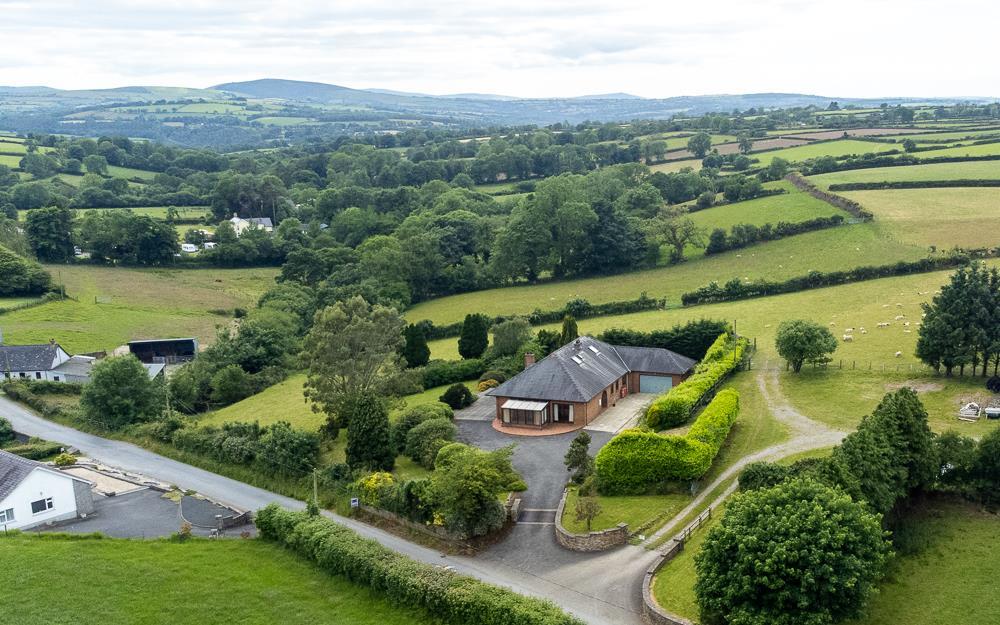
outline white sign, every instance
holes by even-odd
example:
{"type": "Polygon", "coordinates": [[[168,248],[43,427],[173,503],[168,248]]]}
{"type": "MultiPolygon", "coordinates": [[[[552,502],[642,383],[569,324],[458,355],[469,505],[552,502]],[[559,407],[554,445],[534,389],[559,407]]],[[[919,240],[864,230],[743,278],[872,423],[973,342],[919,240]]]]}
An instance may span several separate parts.
{"type": "Polygon", "coordinates": [[[351,508],[359,508],[359,498],[355,497],[350,500],[351,508]]]}

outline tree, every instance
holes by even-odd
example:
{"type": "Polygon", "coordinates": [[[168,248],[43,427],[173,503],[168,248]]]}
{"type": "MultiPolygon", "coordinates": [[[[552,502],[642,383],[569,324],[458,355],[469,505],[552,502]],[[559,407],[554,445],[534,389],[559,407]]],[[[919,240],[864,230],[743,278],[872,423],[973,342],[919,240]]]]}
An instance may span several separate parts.
{"type": "Polygon", "coordinates": [[[484,314],[467,314],[463,323],[460,336],[458,340],[458,349],[462,359],[471,359],[481,357],[488,347],[489,337],[490,319],[484,314]]]}
{"type": "Polygon", "coordinates": [[[345,401],[367,392],[380,393],[387,391],[387,384],[401,369],[399,351],[403,344],[402,331],[405,323],[395,309],[370,305],[359,295],[319,311],[305,342],[303,357],[308,369],[304,392],[306,398],[314,402],[313,410],[327,414],[329,431],[334,435],[344,424],[345,415],[341,413],[345,401]]]}
{"type": "Polygon", "coordinates": [[[383,399],[374,393],[365,392],[351,399],[346,409],[348,425],[347,432],[346,461],[353,468],[360,468],[370,471],[392,471],[396,455],[392,442],[388,410],[383,399]]]}
{"type": "Polygon", "coordinates": [[[37,257],[42,260],[50,262],[63,262],[72,258],[74,253],[73,234],[73,219],[72,212],[67,208],[50,207],[28,210],[25,228],[29,243],[37,257]]]}
{"type": "Polygon", "coordinates": [[[424,366],[429,362],[430,356],[430,350],[427,343],[424,326],[416,324],[409,324],[404,331],[404,343],[402,354],[406,362],[406,366],[411,368],[424,366]]]}
{"type": "Polygon", "coordinates": [[[95,154],[92,154],[85,157],[82,162],[83,166],[89,174],[108,175],[108,164],[107,159],[103,156],[95,154]]]}
{"type": "Polygon", "coordinates": [[[572,441],[564,457],[564,463],[568,470],[573,472],[572,479],[575,483],[580,484],[594,472],[594,458],[589,453],[589,448],[591,441],[590,435],[585,431],[581,430],[572,441]]]}
{"type": "Polygon", "coordinates": [[[791,164],[786,160],[779,157],[774,157],[766,170],[766,177],[770,180],[781,180],[788,172],[791,164]]]}
{"type": "Polygon", "coordinates": [[[0,417],[0,447],[1,447],[15,440],[15,434],[11,423],[7,419],[0,417]]]}
{"type": "Polygon", "coordinates": [[[493,340],[493,351],[498,356],[510,356],[516,354],[523,344],[529,341],[532,335],[530,323],[522,317],[515,317],[492,326],[493,340]]]}
{"type": "Polygon", "coordinates": [[[671,247],[670,262],[675,263],[684,261],[684,252],[687,246],[704,247],[704,230],[697,227],[684,207],[663,207],[649,226],[651,236],[660,243],[671,247]]]}
{"type": "Polygon", "coordinates": [[[577,323],[575,319],[572,315],[566,315],[563,320],[562,324],[562,328],[560,336],[561,345],[565,345],[575,340],[579,335],[577,323]]]}
{"type": "Polygon", "coordinates": [[[911,139],[904,139],[902,143],[905,152],[912,152],[916,150],[917,146],[916,142],[911,139]]]}
{"type": "Polygon", "coordinates": [[[994,428],[980,440],[973,463],[972,472],[976,486],[986,504],[992,507],[1000,505],[1000,429],[994,428]]]}
{"type": "Polygon", "coordinates": [[[871,513],[843,493],[810,479],[799,478],[768,489],[739,493],[731,499],[721,523],[710,531],[701,550],[695,557],[697,576],[695,590],[704,621],[743,625],[823,625],[858,616],[882,574],[891,552],[882,530],[879,515],[871,513]]]}
{"type": "Polygon", "coordinates": [[[231,404],[247,397],[253,393],[250,376],[238,365],[232,364],[222,368],[213,375],[211,382],[211,397],[214,403],[221,405],[231,404]]]}
{"type": "Polygon", "coordinates": [[[462,451],[449,454],[447,460],[434,470],[431,476],[431,497],[449,529],[465,537],[472,537],[485,535],[502,527],[505,519],[505,510],[499,500],[500,495],[511,490],[523,490],[524,486],[519,475],[511,468],[510,458],[514,448],[508,447],[489,452],[469,447],[462,451]]]}
{"type": "Polygon", "coordinates": [[[753,143],[749,136],[745,133],[741,133],[738,137],[738,148],[740,153],[744,155],[748,154],[752,151],[753,143]]]}
{"type": "Polygon", "coordinates": [[[0,245],[0,296],[41,295],[51,287],[51,277],[37,262],[23,257],[0,245]]]}
{"type": "Polygon", "coordinates": [[[689,151],[693,154],[695,158],[701,159],[705,157],[711,147],[712,141],[710,135],[704,132],[700,132],[691,137],[688,141],[687,146],[689,151]]]}
{"type": "Polygon", "coordinates": [[[576,521],[585,521],[587,532],[591,531],[592,522],[600,513],[602,509],[596,498],[592,497],[581,497],[578,498],[575,509],[576,517],[576,521]]]}
{"type": "Polygon", "coordinates": [[[134,355],[110,357],[100,361],[93,367],[89,383],[83,389],[80,406],[87,419],[109,430],[119,430],[131,424],[150,420],[158,416],[164,406],[162,385],[158,382],[150,380],[147,370],[134,355]]]}
{"type": "Polygon", "coordinates": [[[829,361],[829,355],[837,349],[837,340],[827,328],[817,323],[805,320],[789,320],[780,323],[777,330],[775,342],[779,355],[788,361],[794,372],[799,373],[804,363],[823,363],[829,361]]]}

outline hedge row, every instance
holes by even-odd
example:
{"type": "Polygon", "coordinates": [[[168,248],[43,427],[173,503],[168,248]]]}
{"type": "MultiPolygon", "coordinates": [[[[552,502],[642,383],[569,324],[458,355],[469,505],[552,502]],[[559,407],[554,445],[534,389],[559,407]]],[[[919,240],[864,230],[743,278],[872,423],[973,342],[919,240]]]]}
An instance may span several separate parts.
{"type": "Polygon", "coordinates": [[[807,193],[815,198],[828,203],[849,213],[855,217],[864,221],[869,221],[873,219],[873,214],[865,209],[857,202],[841,196],[821,190],[813,183],[795,172],[789,174],[784,178],[800,190],[807,193]]]}
{"type": "MultiPolygon", "coordinates": [[[[729,205],[737,204],[743,201],[750,201],[748,200],[740,200],[732,202],[724,198],[707,205],[700,205],[697,203],[687,206],[688,213],[692,213],[717,207],[729,205]]],[[[774,189],[763,189],[751,199],[758,199],[777,195],[788,194],[787,190],[783,188],[778,188],[774,189]]],[[[747,170],[739,173],[748,174],[747,170]]]]}
{"type": "Polygon", "coordinates": [[[777,226],[769,223],[758,226],[753,224],[737,224],[733,226],[728,234],[722,228],[716,228],[711,234],[708,245],[705,250],[706,256],[730,250],[743,248],[761,242],[775,240],[808,232],[840,226],[844,223],[844,218],[840,214],[827,217],[821,217],[799,222],[778,222],[777,226]]]}
{"type": "Polygon", "coordinates": [[[850,270],[831,272],[814,271],[779,282],[760,280],[752,282],[743,282],[738,279],[731,280],[723,285],[713,282],[694,291],[682,294],[681,301],[684,306],[730,301],[795,292],[881,278],[942,270],[967,265],[972,257],[985,258],[1000,256],[1000,248],[984,248],[986,249],[966,250],[946,256],[927,258],[910,262],[900,262],[888,265],[858,267],[850,270]]]}
{"type": "MultiPolygon", "coordinates": [[[[40,385],[45,382],[32,382],[24,380],[12,380],[0,384],[0,388],[9,397],[32,408],[43,416],[50,419],[65,415],[67,413],[60,404],[50,402],[34,390],[35,385],[40,385]]],[[[67,384],[67,386],[79,386],[67,384]]],[[[52,384],[62,384],[53,382],[52,384]]]]}
{"type": "Polygon", "coordinates": [[[710,392],[738,366],[748,345],[746,338],[731,338],[728,333],[723,333],[708,351],[693,375],[652,402],[645,412],[645,424],[656,431],[678,426],[686,422],[710,392]]]}
{"type": "Polygon", "coordinates": [[[476,379],[487,370],[487,363],[481,359],[466,359],[468,360],[444,361],[433,361],[423,368],[422,377],[422,384],[425,389],[476,379]]]}
{"type": "Polygon", "coordinates": [[[821,170],[808,167],[804,168],[804,174],[809,175],[851,170],[925,164],[961,162],[991,161],[1000,160],[1000,155],[968,156],[938,157],[918,158],[909,154],[901,154],[897,156],[878,156],[866,158],[861,157],[847,159],[830,166],[824,162],[821,170]]]}
{"type": "Polygon", "coordinates": [[[60,443],[52,442],[39,439],[33,439],[26,443],[9,446],[3,449],[5,451],[30,460],[42,460],[55,455],[61,452],[63,448],[60,443]]]}
{"type": "Polygon", "coordinates": [[[315,563],[321,570],[333,575],[341,575],[355,582],[369,587],[397,604],[426,611],[433,618],[455,625],[582,625],[582,621],[567,614],[550,602],[525,596],[428,564],[418,562],[387,548],[372,540],[363,538],[351,530],[321,517],[312,517],[303,512],[291,512],[272,504],[257,513],[256,524],[261,536],[265,539],[277,542],[315,563]]]}
{"type": "MultiPolygon", "coordinates": [[[[532,325],[539,325],[560,322],[568,315],[578,319],[593,317],[618,315],[636,312],[663,309],[666,305],[666,300],[651,298],[644,291],[637,299],[594,304],[584,299],[575,299],[570,301],[561,309],[545,311],[538,309],[525,316],[532,325]]],[[[426,329],[426,338],[430,340],[457,337],[461,333],[463,321],[441,326],[437,326],[427,320],[420,322],[426,329]]],[[[491,319],[491,326],[514,318],[509,316],[496,316],[491,319]]]]}
{"type": "Polygon", "coordinates": [[[702,319],[689,321],[682,325],[678,323],[668,330],[655,330],[647,333],[631,329],[611,328],[600,334],[597,338],[607,343],[619,346],[652,347],[667,349],[696,360],[702,360],[710,347],[720,334],[727,331],[729,327],[728,322],[720,320],[702,319]]]}
{"type": "Polygon", "coordinates": [[[899,189],[941,188],[958,187],[1000,187],[1000,179],[961,179],[957,180],[900,181],[862,182],[831,184],[828,188],[832,191],[886,190],[899,189]]]}
{"type": "Polygon", "coordinates": [[[616,436],[598,452],[595,462],[598,488],[602,493],[615,495],[643,493],[662,482],[697,479],[707,472],[727,437],[739,413],[739,393],[732,389],[725,389],[719,393],[703,411],[686,436],[666,436],[643,430],[628,430],[616,436]]]}

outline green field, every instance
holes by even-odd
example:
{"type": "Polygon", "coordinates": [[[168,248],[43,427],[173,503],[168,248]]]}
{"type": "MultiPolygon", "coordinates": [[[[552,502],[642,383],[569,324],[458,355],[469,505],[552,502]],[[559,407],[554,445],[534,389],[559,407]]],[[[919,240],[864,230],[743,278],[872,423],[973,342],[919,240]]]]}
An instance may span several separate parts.
{"type": "MultiPolygon", "coordinates": [[[[645,331],[668,328],[677,323],[704,318],[733,320],[741,334],[757,339],[758,352],[755,361],[760,364],[777,358],[772,345],[778,323],[790,318],[805,318],[827,325],[839,340],[847,327],[855,328],[853,342],[841,342],[833,357],[835,367],[842,359],[846,366],[867,367],[870,361],[876,367],[918,367],[919,363],[913,355],[921,313],[920,304],[931,300],[934,291],[947,281],[951,271],[929,273],[887,278],[775,296],[660,311],[647,311],[623,315],[583,319],[578,322],[581,333],[596,334],[610,327],[622,327],[645,331]],[[881,321],[892,323],[888,328],[876,328],[881,321]],[[905,315],[905,320],[895,321],[894,316],[905,315]],[[862,326],[868,330],[867,334],[859,333],[862,326]],[[895,357],[896,351],[903,352],[900,358],[895,357]],[[901,325],[908,321],[912,324],[908,327],[901,325]]],[[[450,338],[430,342],[434,358],[457,358],[457,339],[450,338]]],[[[996,260],[991,265],[1000,265],[996,260]]]]}
{"type": "Polygon", "coordinates": [[[289,551],[259,540],[192,540],[184,542],[21,536],[0,537],[0,559],[7,564],[0,571],[4,613],[19,625],[48,625],[67,622],[79,625],[170,623],[174,625],[201,625],[224,613],[224,621],[249,625],[351,625],[420,624],[433,622],[414,609],[390,604],[386,599],[341,577],[327,575],[289,551]]]}
{"type": "Polygon", "coordinates": [[[725,253],[694,259],[680,264],[618,275],[486,290],[445,297],[418,304],[406,312],[406,317],[413,322],[428,318],[438,325],[461,321],[467,313],[478,312],[494,315],[528,313],[536,309],[548,310],[561,308],[571,299],[584,298],[593,303],[633,299],[643,292],[653,297],[667,297],[669,305],[677,305],[682,293],[698,288],[714,280],[723,283],[733,278],[779,280],[806,274],[809,270],[827,271],[848,269],[863,265],[878,265],[923,258],[927,249],[892,241],[883,225],[873,222],[812,232],[725,253]]]}
{"type": "Polygon", "coordinates": [[[0,154],[0,165],[4,165],[12,169],[18,168],[20,165],[21,156],[13,155],[0,154]]]}
{"type": "MultiPolygon", "coordinates": [[[[839,214],[847,218],[848,214],[819,199],[795,189],[790,183],[783,181],[777,185],[769,185],[785,189],[788,193],[760,198],[711,208],[692,213],[691,217],[696,225],[709,231],[719,227],[727,231],[737,224],[746,224],[761,225],[769,223],[774,225],[782,221],[792,223],[839,214]]],[[[692,255],[703,254],[702,250],[690,248],[692,255]]]]}
{"type": "Polygon", "coordinates": [[[919,159],[927,159],[941,157],[958,157],[981,156],[995,156],[1000,155],[1000,142],[986,144],[962,146],[915,153],[919,159]]]}
{"type": "Polygon", "coordinates": [[[929,141],[935,142],[941,140],[952,140],[957,141],[971,138],[976,139],[980,139],[992,137],[1000,133],[1000,129],[996,128],[988,128],[980,130],[971,130],[944,132],[892,135],[900,143],[906,139],[910,139],[918,143],[929,141]]]}
{"type": "Polygon", "coordinates": [[[151,180],[156,176],[157,172],[110,165],[108,167],[108,174],[113,177],[129,179],[137,178],[146,181],[151,180]]]}
{"type": "Polygon", "coordinates": [[[766,166],[775,158],[782,158],[790,162],[799,162],[824,156],[842,157],[849,155],[884,152],[895,149],[901,150],[903,148],[890,144],[850,139],[843,139],[810,144],[755,154],[755,158],[759,159],[761,165],[766,166]]]}
{"type": "Polygon", "coordinates": [[[874,214],[876,221],[885,224],[894,238],[905,244],[928,246],[934,245],[941,249],[957,246],[965,248],[992,247],[1000,244],[1000,189],[984,187],[963,187],[959,188],[939,188],[841,192],[845,197],[857,201],[874,214]]]}
{"type": "Polygon", "coordinates": [[[686,168],[690,168],[698,172],[702,167],[702,159],[684,159],[682,160],[675,160],[653,165],[648,168],[653,172],[674,173],[686,168]]]}
{"type": "Polygon", "coordinates": [[[239,269],[136,269],[83,265],[49,265],[48,269],[56,282],[64,282],[69,299],[3,314],[0,319],[6,341],[16,344],[45,342],[53,338],[71,353],[110,350],[130,340],[146,338],[194,336],[204,343],[213,340],[217,327],[231,324],[233,308],[252,308],[259,297],[272,283],[277,270],[269,268],[239,269]]]}
{"type": "Polygon", "coordinates": [[[261,117],[253,119],[252,121],[267,125],[280,126],[298,125],[315,122],[316,120],[306,117],[297,117],[289,116],[285,117],[279,116],[273,116],[269,117],[261,117]]]}
{"type": "Polygon", "coordinates": [[[1000,161],[971,161],[971,162],[937,163],[917,165],[850,170],[812,176],[808,179],[821,188],[827,188],[832,184],[895,181],[920,181],[974,179],[1000,179],[1000,161]]]}

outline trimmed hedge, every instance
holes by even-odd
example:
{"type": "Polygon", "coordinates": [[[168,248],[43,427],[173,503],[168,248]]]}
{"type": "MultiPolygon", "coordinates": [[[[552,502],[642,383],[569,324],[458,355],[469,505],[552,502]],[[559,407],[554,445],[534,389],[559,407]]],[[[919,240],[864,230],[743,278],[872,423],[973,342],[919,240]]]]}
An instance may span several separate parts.
{"type": "Polygon", "coordinates": [[[27,459],[34,460],[42,460],[60,453],[64,447],[59,443],[38,439],[32,439],[26,443],[8,446],[3,450],[8,452],[27,459]]]}
{"type": "Polygon", "coordinates": [[[841,214],[827,217],[821,217],[799,222],[778,222],[775,226],[769,223],[758,226],[744,223],[733,225],[728,235],[721,227],[713,230],[709,243],[705,250],[705,255],[710,255],[734,249],[740,249],[760,242],[771,241],[808,232],[840,226],[844,224],[844,218],[841,214]]]}
{"type": "Polygon", "coordinates": [[[483,359],[467,359],[454,361],[431,361],[422,371],[422,382],[425,389],[476,379],[486,371],[487,365],[483,359]]]}
{"type": "Polygon", "coordinates": [[[833,191],[881,190],[904,189],[939,188],[964,187],[1000,187],[1000,179],[959,179],[955,180],[898,181],[864,182],[831,184],[828,190],[833,191]]]}
{"type": "Polygon", "coordinates": [[[720,334],[728,331],[729,325],[725,320],[699,319],[675,325],[668,330],[657,330],[647,333],[631,329],[611,328],[600,334],[597,338],[612,345],[642,347],[654,347],[668,349],[696,360],[702,360],[706,352],[720,334]]]}
{"type": "Polygon", "coordinates": [[[431,616],[445,623],[457,625],[583,625],[582,621],[567,614],[550,602],[517,594],[505,588],[495,586],[428,564],[418,562],[359,535],[347,528],[321,517],[313,517],[303,512],[291,512],[272,504],[258,512],[255,522],[262,538],[279,543],[311,561],[328,574],[341,575],[354,582],[368,587],[398,604],[424,610],[431,616]]]}
{"type": "Polygon", "coordinates": [[[604,494],[619,495],[646,493],[651,487],[668,481],[695,480],[706,473],[728,435],[739,413],[739,393],[732,389],[725,389],[719,393],[702,412],[686,436],[666,436],[643,430],[628,430],[614,437],[598,453],[595,462],[598,490],[604,494]]]}
{"type": "Polygon", "coordinates": [[[678,426],[686,422],[694,411],[711,391],[738,366],[749,343],[745,338],[732,339],[727,333],[723,333],[709,349],[693,375],[652,402],[645,412],[645,424],[656,431],[678,426]]]}

